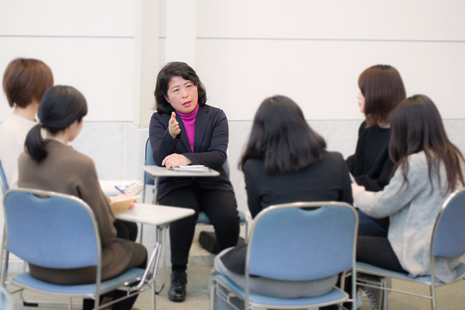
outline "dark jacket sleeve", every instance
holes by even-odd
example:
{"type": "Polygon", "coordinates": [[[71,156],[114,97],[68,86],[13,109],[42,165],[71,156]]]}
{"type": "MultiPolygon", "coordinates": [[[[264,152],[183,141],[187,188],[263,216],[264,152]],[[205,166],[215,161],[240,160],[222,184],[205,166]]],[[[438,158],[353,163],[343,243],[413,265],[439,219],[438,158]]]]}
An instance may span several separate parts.
{"type": "Polygon", "coordinates": [[[344,163],[344,161],[342,155],[338,153],[340,157],[341,175],[341,181],[342,187],[339,199],[339,201],[345,202],[352,205],[353,203],[353,199],[351,181],[349,175],[349,171],[348,167],[344,163]]]}
{"type": "Polygon", "coordinates": [[[259,193],[258,188],[261,185],[257,183],[257,179],[256,172],[254,168],[254,164],[250,159],[244,164],[244,169],[245,185],[247,194],[248,202],[248,207],[251,214],[254,219],[262,209],[261,201],[259,193]]]}
{"type": "Polygon", "coordinates": [[[367,191],[376,192],[382,191],[385,186],[389,184],[391,177],[392,170],[394,165],[390,159],[388,153],[388,147],[382,153],[378,160],[376,164],[373,168],[368,174],[356,177],[355,178],[357,184],[364,186],[367,191]]]}
{"type": "Polygon", "coordinates": [[[356,174],[355,168],[355,164],[357,160],[361,160],[360,159],[361,154],[359,153],[364,151],[361,148],[362,145],[363,147],[363,143],[361,143],[360,138],[362,136],[363,132],[366,128],[366,121],[363,121],[359,128],[358,135],[358,137],[356,146],[356,150],[354,154],[350,156],[346,159],[346,163],[348,167],[350,173],[355,174],[356,174]]]}
{"type": "Polygon", "coordinates": [[[180,140],[179,134],[174,140],[171,136],[168,129],[169,116],[156,112],[152,116],[150,123],[149,129],[149,133],[150,141],[153,152],[153,158],[157,166],[161,166],[163,159],[167,156],[171,154],[175,153],[176,148],[180,140]]]}
{"type": "MultiPolygon", "coordinates": [[[[229,139],[229,131],[227,118],[224,112],[218,109],[215,113],[212,114],[208,123],[202,125],[211,126],[211,130],[207,129],[205,134],[211,131],[211,140],[206,152],[190,152],[181,154],[185,156],[191,161],[193,165],[204,165],[211,168],[216,169],[220,168],[226,160],[226,155],[229,139]]],[[[196,123],[196,126],[201,125],[196,123]]]]}

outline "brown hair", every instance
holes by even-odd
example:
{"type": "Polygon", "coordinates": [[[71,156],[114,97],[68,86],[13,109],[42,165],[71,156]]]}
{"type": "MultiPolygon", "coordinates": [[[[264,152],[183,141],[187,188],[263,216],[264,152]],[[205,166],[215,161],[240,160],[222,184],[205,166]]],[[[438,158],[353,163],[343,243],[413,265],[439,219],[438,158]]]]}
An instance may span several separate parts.
{"type": "Polygon", "coordinates": [[[362,72],[358,80],[358,85],[365,99],[364,111],[367,124],[367,128],[382,122],[390,122],[390,117],[393,111],[402,100],[406,98],[406,93],[402,79],[399,73],[394,67],[387,65],[375,65],[362,72]]]}
{"type": "Polygon", "coordinates": [[[190,81],[197,87],[198,91],[198,102],[199,106],[204,106],[207,100],[205,87],[200,80],[194,69],[187,64],[183,62],[170,62],[163,67],[160,71],[157,77],[156,88],[154,92],[156,103],[155,107],[159,113],[171,114],[174,110],[170,103],[166,101],[165,94],[166,96],[172,77],[179,76],[186,80],[190,81]]]}
{"type": "Polygon", "coordinates": [[[306,121],[302,111],[298,105],[288,97],[282,96],[274,96],[264,100],[258,109],[255,115],[250,136],[243,155],[239,163],[239,168],[243,169],[245,164],[248,159],[259,159],[264,160],[264,165],[266,173],[270,175],[298,170],[311,164],[317,160],[322,158],[325,153],[326,144],[324,139],[320,135],[313,131],[306,121]]]}
{"type": "Polygon", "coordinates": [[[18,106],[23,108],[30,104],[33,100],[39,102],[47,89],[53,86],[54,81],[51,69],[42,61],[34,59],[17,58],[10,62],[5,71],[3,77],[3,89],[6,95],[10,107],[18,106]]]}
{"type": "Polygon", "coordinates": [[[465,186],[461,165],[464,161],[463,156],[459,150],[447,137],[440,114],[436,106],[427,96],[421,95],[415,95],[402,101],[392,115],[391,126],[391,132],[389,150],[389,156],[394,163],[393,174],[400,166],[404,180],[402,186],[409,183],[407,176],[409,168],[408,163],[408,156],[424,151],[427,159],[428,167],[428,174],[432,186],[432,174],[436,175],[441,187],[440,174],[440,164],[443,163],[445,167],[447,178],[447,188],[443,195],[454,190],[458,181],[465,186]]]}

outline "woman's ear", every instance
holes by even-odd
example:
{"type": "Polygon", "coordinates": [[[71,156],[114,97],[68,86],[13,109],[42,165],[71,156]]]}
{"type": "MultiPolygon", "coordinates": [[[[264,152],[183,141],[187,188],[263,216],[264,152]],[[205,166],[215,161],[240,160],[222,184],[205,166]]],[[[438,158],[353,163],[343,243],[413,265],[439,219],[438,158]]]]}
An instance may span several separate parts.
{"type": "Polygon", "coordinates": [[[167,95],[164,95],[165,100],[169,103],[170,103],[169,99],[167,95]]]}

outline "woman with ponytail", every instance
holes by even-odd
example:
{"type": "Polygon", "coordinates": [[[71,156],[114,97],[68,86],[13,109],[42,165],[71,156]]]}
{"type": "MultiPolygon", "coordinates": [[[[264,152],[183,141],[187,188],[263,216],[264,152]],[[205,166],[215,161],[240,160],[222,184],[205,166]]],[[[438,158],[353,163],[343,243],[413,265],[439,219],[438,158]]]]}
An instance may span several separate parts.
{"type": "Polygon", "coordinates": [[[14,108],[13,113],[4,119],[0,127],[0,161],[5,173],[6,178],[9,188],[13,188],[17,187],[18,173],[18,158],[24,150],[24,142],[27,134],[30,129],[37,124],[36,114],[38,109],[40,100],[47,89],[53,86],[54,81],[51,69],[42,61],[35,59],[31,59],[17,58],[10,62],[5,70],[3,77],[3,89],[6,95],[10,107],[14,108]]]}
{"type": "MultiPolygon", "coordinates": [[[[110,206],[110,201],[101,190],[94,163],[92,159],[74,150],[68,143],[76,138],[83,126],[83,118],[87,113],[87,104],[83,95],[73,87],[67,86],[55,86],[46,91],[40,103],[38,114],[40,123],[33,127],[26,137],[25,148],[26,152],[21,155],[18,162],[19,168],[18,186],[61,193],[79,197],[89,205],[93,211],[97,222],[102,246],[102,269],[101,273],[102,281],[110,279],[133,267],[143,267],[146,263],[146,250],[144,246],[128,240],[117,238],[114,225],[115,217],[110,206]],[[42,129],[46,132],[45,139],[40,135],[42,129]]],[[[29,264],[30,272],[32,276],[46,282],[62,285],[70,285],[94,283],[96,274],[96,266],[90,267],[71,269],[46,268],[29,264]]],[[[113,305],[112,309],[131,309],[136,297],[134,296],[113,305]]],[[[93,309],[94,301],[85,299],[83,309],[93,309]]],[[[118,298],[127,294],[122,291],[114,291],[113,298],[118,298]]]]}

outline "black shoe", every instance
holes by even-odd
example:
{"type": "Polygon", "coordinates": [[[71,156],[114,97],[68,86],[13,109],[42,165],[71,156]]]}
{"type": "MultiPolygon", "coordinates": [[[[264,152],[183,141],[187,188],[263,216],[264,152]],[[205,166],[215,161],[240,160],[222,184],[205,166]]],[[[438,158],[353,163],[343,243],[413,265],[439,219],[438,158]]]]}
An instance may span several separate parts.
{"type": "Polygon", "coordinates": [[[169,300],[175,302],[181,302],[185,301],[186,297],[186,293],[187,275],[185,271],[173,271],[171,274],[171,283],[170,288],[168,294],[169,300]]]}

